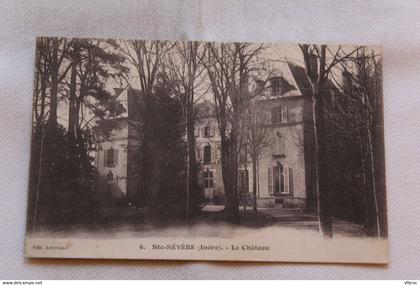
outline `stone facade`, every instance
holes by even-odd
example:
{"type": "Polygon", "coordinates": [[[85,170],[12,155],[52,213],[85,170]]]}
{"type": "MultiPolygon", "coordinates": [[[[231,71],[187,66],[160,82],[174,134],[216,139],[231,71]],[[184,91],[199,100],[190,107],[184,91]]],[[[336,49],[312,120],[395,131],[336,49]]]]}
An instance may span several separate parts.
{"type": "Polygon", "coordinates": [[[264,127],[269,128],[269,133],[271,145],[263,150],[258,167],[258,183],[257,196],[260,198],[259,203],[262,205],[278,205],[281,207],[300,207],[305,205],[306,193],[303,141],[303,136],[302,109],[303,99],[300,95],[288,96],[271,99],[263,102],[264,110],[269,109],[270,115],[270,124],[264,127]],[[280,119],[276,118],[276,114],[283,117],[280,119]]]}
{"type": "Polygon", "coordinates": [[[110,133],[106,138],[102,137],[98,141],[95,159],[95,163],[97,174],[97,188],[99,188],[98,194],[102,201],[107,198],[125,199],[127,192],[127,165],[129,160],[127,155],[128,137],[128,131],[127,122],[122,119],[116,119],[113,123],[113,127],[110,133]]]}
{"type": "MultiPolygon", "coordinates": [[[[264,148],[259,160],[257,170],[257,202],[259,206],[268,207],[305,207],[306,199],[305,167],[303,137],[303,121],[302,117],[303,103],[302,89],[297,82],[301,82],[303,78],[295,78],[302,75],[302,68],[290,63],[276,63],[272,69],[271,76],[267,82],[256,82],[255,87],[261,89],[260,99],[256,106],[258,116],[267,118],[266,123],[261,127],[268,128],[267,140],[271,144],[264,148]],[[293,72],[297,70],[301,73],[293,72]]],[[[217,131],[217,124],[213,104],[209,102],[204,102],[198,108],[196,132],[196,151],[198,160],[202,166],[202,170],[199,174],[199,181],[202,181],[205,199],[217,203],[224,200],[224,195],[221,168],[220,153],[220,136],[217,131]]],[[[243,152],[239,157],[238,190],[243,204],[246,198],[249,202],[253,188],[252,162],[250,156],[243,152]]]]}
{"type": "MultiPolygon", "coordinates": [[[[268,138],[270,145],[264,148],[259,160],[257,170],[257,202],[259,206],[268,207],[304,207],[306,202],[305,164],[304,159],[302,110],[303,110],[303,96],[302,92],[306,92],[301,85],[303,68],[290,63],[282,62],[274,65],[269,79],[264,82],[256,81],[255,88],[261,88],[261,98],[256,105],[258,115],[268,119],[262,127],[268,129],[268,138]]],[[[130,127],[126,120],[120,119],[109,138],[101,140],[96,156],[96,163],[98,174],[102,181],[102,186],[106,193],[116,198],[130,197],[131,189],[137,187],[139,181],[130,176],[130,169],[136,166],[130,166],[130,155],[137,146],[135,138],[130,138],[130,127]]],[[[221,140],[219,132],[213,103],[209,101],[203,101],[197,107],[197,118],[195,130],[196,148],[196,156],[200,166],[198,181],[200,186],[203,190],[205,200],[218,204],[224,204],[224,194],[221,164],[221,140]]],[[[243,198],[252,196],[253,188],[252,161],[247,153],[242,153],[239,158],[238,190],[243,198]]],[[[126,96],[124,91],[122,97],[126,96]]]]}
{"type": "Polygon", "coordinates": [[[218,130],[217,121],[215,115],[214,105],[208,101],[204,101],[198,106],[197,119],[195,129],[196,148],[195,149],[197,162],[201,165],[198,178],[199,184],[203,190],[204,198],[208,201],[212,201],[216,203],[223,203],[224,199],[224,194],[222,178],[221,157],[221,143],[220,134],[218,130]]]}

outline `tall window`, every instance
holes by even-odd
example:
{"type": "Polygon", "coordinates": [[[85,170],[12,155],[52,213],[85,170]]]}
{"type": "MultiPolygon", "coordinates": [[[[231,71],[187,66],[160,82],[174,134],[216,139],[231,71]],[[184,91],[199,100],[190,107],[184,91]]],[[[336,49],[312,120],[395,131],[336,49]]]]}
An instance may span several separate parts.
{"type": "Polygon", "coordinates": [[[210,137],[210,125],[209,127],[208,125],[204,127],[204,135],[202,136],[206,137],[210,137]]]}
{"type": "Polygon", "coordinates": [[[221,145],[217,145],[216,153],[216,157],[215,158],[216,162],[220,162],[221,160],[221,145]]]}
{"type": "Polygon", "coordinates": [[[275,156],[281,155],[285,155],[285,146],[284,139],[283,139],[279,137],[278,136],[272,145],[272,155],[275,156]]]}
{"type": "Polygon", "coordinates": [[[200,129],[199,127],[195,127],[194,132],[194,137],[199,137],[200,129]]]}
{"type": "Polygon", "coordinates": [[[246,163],[247,163],[247,153],[246,149],[242,149],[239,154],[239,163],[243,164],[246,163]]]}
{"type": "Polygon", "coordinates": [[[211,147],[210,145],[206,145],[205,147],[204,145],[204,152],[203,150],[204,154],[203,161],[204,164],[208,164],[211,163],[211,147]]]}
{"type": "Polygon", "coordinates": [[[118,149],[111,148],[107,150],[104,150],[104,166],[109,168],[114,167],[118,165],[118,149]]]}
{"type": "Polygon", "coordinates": [[[285,106],[278,106],[271,109],[271,120],[272,124],[283,123],[287,123],[288,121],[288,108],[285,106]]]}
{"type": "Polygon", "coordinates": [[[207,124],[203,129],[203,137],[211,137],[213,136],[213,132],[210,124],[207,124]]]}
{"type": "Polygon", "coordinates": [[[284,167],[281,165],[277,166],[274,166],[273,169],[273,184],[274,190],[273,188],[274,193],[288,193],[288,188],[286,192],[285,186],[284,171],[284,167]]]}
{"type": "Polygon", "coordinates": [[[290,168],[281,164],[268,168],[268,188],[270,194],[289,194],[293,192],[293,169],[290,168]]]}
{"type": "Polygon", "coordinates": [[[203,158],[202,157],[201,148],[198,146],[196,146],[195,149],[196,160],[199,161],[203,158]]]}
{"type": "Polygon", "coordinates": [[[303,110],[302,111],[302,106],[298,106],[288,110],[289,112],[288,122],[297,123],[302,122],[303,120],[302,114],[303,110]]]}
{"type": "Polygon", "coordinates": [[[242,193],[248,193],[249,191],[249,179],[248,170],[239,170],[239,191],[242,193]]]}
{"type": "Polygon", "coordinates": [[[213,172],[214,171],[209,170],[205,170],[203,173],[203,180],[204,188],[214,188],[214,184],[213,177],[214,179],[213,172]]]}
{"type": "Polygon", "coordinates": [[[108,194],[112,194],[114,190],[114,184],[113,173],[110,171],[109,171],[106,176],[106,189],[108,194]]]}

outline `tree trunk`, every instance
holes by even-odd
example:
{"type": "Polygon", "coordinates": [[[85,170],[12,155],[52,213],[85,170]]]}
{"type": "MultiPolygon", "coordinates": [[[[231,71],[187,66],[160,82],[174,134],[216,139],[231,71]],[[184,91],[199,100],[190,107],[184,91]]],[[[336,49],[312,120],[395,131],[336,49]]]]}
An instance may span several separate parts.
{"type": "MultiPolygon", "coordinates": [[[[44,66],[43,71],[41,77],[41,82],[40,86],[41,90],[41,102],[39,116],[39,120],[37,126],[38,127],[37,131],[40,132],[42,131],[44,126],[43,127],[44,122],[45,110],[46,106],[45,102],[47,94],[47,87],[49,79],[47,62],[46,57],[47,59],[47,49],[45,49],[44,60],[44,66]]],[[[46,46],[48,46],[49,41],[47,39],[46,46]]]]}
{"type": "Polygon", "coordinates": [[[234,224],[240,224],[239,209],[237,193],[237,179],[238,166],[237,162],[235,142],[235,135],[231,133],[229,140],[222,138],[221,146],[222,148],[222,173],[223,183],[225,191],[226,201],[225,210],[227,215],[228,221],[234,224]]]}
{"type": "Polygon", "coordinates": [[[141,188],[139,192],[138,200],[142,203],[147,207],[153,208],[155,202],[154,192],[156,188],[153,188],[158,185],[152,185],[153,175],[153,170],[155,169],[154,152],[152,145],[153,144],[152,129],[152,123],[151,114],[154,113],[153,109],[154,107],[151,98],[152,94],[150,94],[146,91],[143,96],[144,96],[144,107],[141,111],[141,121],[143,128],[143,132],[141,144],[141,171],[140,175],[141,179],[141,188]]]}
{"type": "Polygon", "coordinates": [[[362,168],[363,186],[363,194],[365,213],[365,226],[368,227],[370,223],[369,212],[369,207],[367,191],[367,184],[366,169],[365,152],[364,154],[363,142],[361,136],[359,138],[360,144],[360,148],[361,164],[362,168]]]}
{"type": "Polygon", "coordinates": [[[368,144],[369,157],[370,161],[371,183],[371,188],[374,207],[374,211],[373,214],[375,222],[376,231],[376,235],[379,237],[381,236],[380,223],[379,218],[378,203],[376,189],[376,182],[375,167],[374,163],[375,163],[372,140],[372,136],[371,131],[369,126],[367,126],[368,144]]]}
{"type": "Polygon", "coordinates": [[[305,98],[304,100],[302,116],[303,116],[303,141],[304,155],[305,173],[306,195],[306,210],[310,212],[317,212],[317,179],[315,171],[316,158],[314,150],[315,143],[314,136],[313,99],[305,98]]]}
{"type": "Polygon", "coordinates": [[[51,77],[50,100],[50,113],[48,123],[49,126],[55,127],[57,124],[57,105],[58,83],[58,68],[59,70],[58,61],[58,55],[59,43],[57,39],[53,39],[52,42],[53,49],[51,61],[51,77]]]}
{"type": "Polygon", "coordinates": [[[76,137],[78,141],[80,141],[84,138],[82,136],[82,132],[81,125],[82,123],[80,119],[80,115],[82,111],[81,108],[82,108],[84,93],[82,92],[85,92],[81,90],[78,98],[76,98],[75,103],[75,117],[74,119],[75,123],[76,137]]]}
{"type": "MultiPolygon", "coordinates": [[[[231,176],[232,174],[231,183],[231,187],[232,191],[231,196],[232,202],[231,200],[232,205],[231,210],[231,215],[233,223],[238,224],[240,224],[239,210],[238,187],[238,171],[239,167],[238,160],[237,152],[238,154],[237,136],[235,132],[231,132],[231,139],[230,137],[231,144],[230,157],[231,155],[230,161],[231,159],[231,176]]],[[[232,126],[233,129],[236,126],[232,126]]]]}
{"type": "Polygon", "coordinates": [[[195,152],[195,140],[194,131],[195,125],[192,107],[188,105],[187,110],[187,123],[186,121],[187,127],[187,140],[188,162],[188,195],[189,215],[196,213],[199,209],[199,206],[201,197],[201,193],[199,192],[197,166],[195,152]]]}
{"type": "Polygon", "coordinates": [[[75,137],[76,119],[76,102],[77,76],[77,72],[76,68],[78,55],[77,56],[78,50],[76,46],[75,45],[72,57],[72,62],[70,83],[69,106],[69,116],[68,129],[69,135],[75,137]]]}
{"type": "Polygon", "coordinates": [[[256,157],[252,159],[252,166],[253,184],[253,210],[256,214],[257,210],[257,163],[258,159],[256,157]]]}
{"type": "Polygon", "coordinates": [[[40,146],[40,151],[38,167],[38,171],[37,175],[38,175],[37,179],[34,206],[33,218],[32,225],[32,232],[35,232],[39,217],[39,200],[41,188],[41,182],[43,166],[43,161],[44,141],[44,137],[42,134],[40,146]]]}
{"type": "MultiPolygon", "coordinates": [[[[32,131],[30,165],[30,176],[28,200],[27,231],[33,231],[35,227],[35,215],[38,202],[40,177],[42,162],[43,136],[42,133],[42,118],[38,117],[37,116],[39,105],[39,97],[38,90],[41,89],[39,93],[46,93],[42,90],[46,88],[45,78],[40,70],[43,56],[37,52],[36,55],[35,81],[35,85],[33,107],[33,116],[35,125],[32,131]]],[[[40,50],[43,45],[43,39],[39,39],[37,42],[37,50],[40,50]]],[[[43,108],[42,103],[40,108],[43,108]]]]}
{"type": "Polygon", "coordinates": [[[384,133],[383,103],[382,78],[382,71],[381,62],[375,62],[375,76],[377,84],[377,87],[375,95],[376,103],[376,111],[373,116],[372,141],[372,147],[373,151],[375,172],[377,200],[378,204],[378,211],[380,230],[380,237],[387,237],[388,233],[387,214],[386,192],[385,165],[384,133]]]}
{"type": "Polygon", "coordinates": [[[331,203],[330,202],[328,189],[323,181],[326,177],[320,172],[325,170],[327,166],[325,160],[325,155],[324,128],[323,108],[322,99],[318,97],[313,99],[314,128],[314,151],[316,159],[316,163],[314,164],[314,168],[316,180],[317,200],[317,204],[319,227],[320,234],[325,237],[332,237],[332,222],[330,212],[331,203]]]}

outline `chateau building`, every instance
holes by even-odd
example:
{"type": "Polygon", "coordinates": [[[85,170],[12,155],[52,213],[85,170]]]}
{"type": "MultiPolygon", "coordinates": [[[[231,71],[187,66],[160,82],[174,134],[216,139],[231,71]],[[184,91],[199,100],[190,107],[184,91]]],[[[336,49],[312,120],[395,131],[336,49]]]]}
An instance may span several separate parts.
{"type": "MultiPolygon", "coordinates": [[[[259,117],[266,119],[261,127],[267,129],[267,140],[269,144],[262,150],[258,164],[256,178],[252,174],[252,163],[251,158],[243,148],[239,157],[238,189],[242,197],[251,196],[252,191],[253,179],[256,179],[257,202],[259,206],[270,207],[305,207],[307,195],[305,179],[305,168],[303,134],[303,92],[307,92],[307,82],[304,69],[290,62],[277,62],[273,64],[269,79],[265,81],[257,80],[254,84],[261,94],[255,108],[259,117]]],[[[139,180],[133,173],[130,165],[134,160],[131,156],[131,149],[138,147],[129,123],[132,118],[130,114],[130,106],[127,106],[128,113],[115,120],[115,127],[108,138],[101,138],[96,155],[96,161],[98,176],[105,193],[111,193],[111,197],[134,199],[134,191],[130,189],[137,187],[139,180]]],[[[224,203],[224,192],[222,178],[220,137],[213,103],[209,101],[203,101],[197,107],[197,117],[195,131],[196,147],[196,159],[200,163],[199,178],[199,184],[207,201],[220,204],[224,203]]],[[[130,92],[124,91],[117,96],[122,105],[130,104],[130,92]]]]}
{"type": "MultiPolygon", "coordinates": [[[[267,82],[261,80],[256,82],[256,88],[260,90],[260,99],[256,106],[257,117],[267,118],[261,127],[267,128],[266,140],[270,144],[263,149],[258,162],[256,181],[257,202],[259,206],[304,207],[306,200],[305,167],[303,137],[303,92],[307,92],[304,86],[305,75],[303,68],[288,62],[274,63],[270,78],[267,82]]],[[[198,108],[196,132],[196,149],[197,159],[201,162],[202,168],[199,179],[203,185],[205,198],[210,201],[219,202],[224,195],[221,168],[220,153],[221,149],[214,107],[212,103],[205,101],[198,108]]],[[[246,150],[243,147],[239,157],[238,190],[242,196],[249,196],[253,191],[252,161],[246,150]]]]}

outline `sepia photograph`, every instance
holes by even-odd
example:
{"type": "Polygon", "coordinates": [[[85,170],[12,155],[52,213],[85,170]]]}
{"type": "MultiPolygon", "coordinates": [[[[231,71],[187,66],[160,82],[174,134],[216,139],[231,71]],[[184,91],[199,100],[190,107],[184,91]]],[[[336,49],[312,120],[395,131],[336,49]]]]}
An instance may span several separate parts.
{"type": "Polygon", "coordinates": [[[383,52],[381,46],[183,41],[38,37],[34,46],[34,67],[32,132],[25,255],[34,258],[87,258],[264,261],[346,263],[388,263],[388,231],[386,194],[382,73],[383,52]]]}

